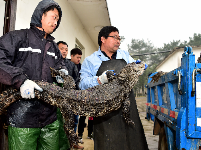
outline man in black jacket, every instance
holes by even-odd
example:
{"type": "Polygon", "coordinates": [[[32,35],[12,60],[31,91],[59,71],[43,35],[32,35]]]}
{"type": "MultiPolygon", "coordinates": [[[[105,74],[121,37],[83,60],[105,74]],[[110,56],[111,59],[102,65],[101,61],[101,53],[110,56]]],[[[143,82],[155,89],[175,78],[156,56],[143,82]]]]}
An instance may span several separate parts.
{"type": "MultiPolygon", "coordinates": [[[[68,59],[67,58],[68,51],[68,47],[67,43],[63,41],[58,41],[60,42],[57,42],[58,47],[61,53],[64,60],[64,62],[66,66],[66,67],[68,70],[68,75],[72,76],[76,84],[76,88],[78,91],[79,87],[79,74],[78,74],[79,72],[77,67],[75,63],[68,59]]],[[[76,134],[77,127],[79,116],[80,115],[74,115],[74,130],[76,134]]],[[[84,147],[79,145],[74,145],[73,148],[80,149],[84,149],[84,147]]]]}
{"type": "MultiPolygon", "coordinates": [[[[80,63],[82,55],[82,51],[78,48],[73,48],[70,52],[71,58],[71,62],[72,62],[77,66],[78,70],[78,73],[81,69],[81,63],[80,63]]],[[[84,143],[82,138],[84,130],[85,126],[86,128],[86,124],[85,122],[86,116],[80,116],[79,120],[78,131],[78,135],[79,141],[82,145],[84,143]]],[[[80,75],[79,73],[79,77],[80,78],[80,75]]],[[[81,80],[79,79],[79,81],[81,80]]]]}
{"type": "Polygon", "coordinates": [[[58,41],[60,42],[57,42],[58,47],[61,53],[66,67],[68,71],[68,75],[72,76],[76,84],[76,88],[78,88],[77,83],[79,81],[79,77],[78,70],[75,64],[68,59],[66,58],[68,53],[68,47],[67,43],[63,41],[58,41]]]}
{"type": "MultiPolygon", "coordinates": [[[[60,24],[62,13],[60,6],[52,0],[42,0],[37,6],[32,16],[31,20],[30,29],[26,29],[9,32],[0,38],[0,82],[4,84],[12,86],[21,92],[22,99],[10,105],[7,112],[8,124],[8,132],[9,150],[17,150],[38,149],[59,150],[59,135],[58,131],[59,125],[56,112],[57,108],[41,101],[35,98],[34,89],[41,91],[43,90],[32,80],[42,80],[50,83],[54,82],[51,76],[50,67],[63,71],[67,73],[66,68],[59,50],[55,42],[53,40],[55,39],[50,34],[56,30],[60,24]]],[[[67,150],[70,147],[66,147],[67,150]]]]}

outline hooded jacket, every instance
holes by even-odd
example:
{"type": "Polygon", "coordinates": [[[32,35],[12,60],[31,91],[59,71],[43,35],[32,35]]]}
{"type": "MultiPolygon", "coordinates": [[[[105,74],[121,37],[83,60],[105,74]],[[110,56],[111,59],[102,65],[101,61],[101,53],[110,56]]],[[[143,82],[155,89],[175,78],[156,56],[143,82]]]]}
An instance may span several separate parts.
{"type": "Polygon", "coordinates": [[[38,27],[42,27],[41,21],[44,10],[51,6],[54,6],[52,5],[56,6],[57,9],[59,13],[59,19],[57,23],[57,27],[53,30],[55,31],[58,27],[61,21],[62,13],[60,6],[57,4],[59,3],[57,3],[52,0],[44,0],[40,2],[39,3],[35,9],[32,16],[31,21],[31,25],[37,26],[38,27]]]}
{"type": "MultiPolygon", "coordinates": [[[[0,82],[4,84],[12,86],[17,89],[19,89],[21,85],[26,79],[35,80],[41,80],[52,83],[53,79],[51,76],[50,67],[57,69],[66,69],[65,65],[62,58],[61,54],[55,42],[53,40],[55,39],[51,35],[47,35],[46,39],[44,39],[45,32],[40,30],[35,27],[42,27],[41,21],[44,10],[52,5],[56,6],[59,12],[60,17],[57,26],[54,31],[58,28],[61,18],[61,10],[58,4],[51,0],[44,0],[39,3],[34,12],[31,19],[31,25],[30,29],[26,29],[13,31],[6,34],[0,38],[0,82]]],[[[23,99],[11,104],[8,108],[8,121],[9,125],[16,127],[34,128],[43,127],[53,122],[57,119],[56,114],[56,107],[50,105],[43,102],[39,100],[35,99],[28,100],[23,99]]]]}

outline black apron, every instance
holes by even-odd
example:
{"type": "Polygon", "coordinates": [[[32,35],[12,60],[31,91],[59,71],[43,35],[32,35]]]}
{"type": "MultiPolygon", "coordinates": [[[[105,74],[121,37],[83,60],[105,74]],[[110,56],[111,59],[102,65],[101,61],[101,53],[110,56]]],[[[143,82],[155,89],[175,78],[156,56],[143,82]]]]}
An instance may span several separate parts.
{"type": "MultiPolygon", "coordinates": [[[[135,98],[133,90],[132,90],[129,97],[130,99],[130,117],[135,123],[135,127],[126,123],[122,113],[122,108],[121,108],[106,115],[99,117],[94,117],[94,150],[148,150],[148,146],[146,140],[143,128],[138,112],[135,98]]],[[[109,70],[114,70],[115,73],[119,73],[122,68],[127,64],[124,59],[114,59],[107,61],[103,61],[98,71],[97,72],[97,76],[100,76],[104,71],[109,70]]]]}

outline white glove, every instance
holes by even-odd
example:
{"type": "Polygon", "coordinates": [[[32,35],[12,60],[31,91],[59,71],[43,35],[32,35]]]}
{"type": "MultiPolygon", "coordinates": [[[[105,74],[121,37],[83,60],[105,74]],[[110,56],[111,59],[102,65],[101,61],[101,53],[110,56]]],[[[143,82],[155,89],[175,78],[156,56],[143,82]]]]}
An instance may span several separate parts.
{"type": "Polygon", "coordinates": [[[56,78],[57,83],[64,83],[64,80],[61,76],[57,75],[56,78]]]}
{"type": "Polygon", "coordinates": [[[43,89],[39,87],[36,83],[31,80],[27,79],[28,80],[24,80],[26,81],[21,85],[20,90],[22,98],[29,99],[36,97],[35,96],[34,89],[35,89],[41,92],[43,91],[43,89]]]}
{"type": "Polygon", "coordinates": [[[65,73],[63,74],[67,76],[68,74],[68,70],[64,69],[60,69],[59,72],[65,73]]]}
{"type": "Polygon", "coordinates": [[[106,72],[109,70],[105,71],[99,76],[99,79],[102,84],[108,83],[108,81],[106,73],[106,72]]]}
{"type": "MultiPolygon", "coordinates": [[[[57,75],[56,77],[57,83],[64,83],[64,80],[61,76],[57,75]]],[[[68,73],[68,70],[64,69],[60,69],[59,71],[62,75],[66,75],[67,77],[68,73]]]]}

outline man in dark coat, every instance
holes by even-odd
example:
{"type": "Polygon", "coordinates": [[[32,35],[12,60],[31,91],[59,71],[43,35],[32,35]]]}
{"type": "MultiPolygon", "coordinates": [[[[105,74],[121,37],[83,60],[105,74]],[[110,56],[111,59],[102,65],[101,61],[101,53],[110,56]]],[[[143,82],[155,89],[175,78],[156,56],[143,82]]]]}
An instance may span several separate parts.
{"type": "MultiPolygon", "coordinates": [[[[22,99],[10,105],[7,112],[8,124],[8,132],[9,150],[22,150],[35,149],[59,150],[59,125],[56,112],[57,108],[41,101],[35,98],[34,89],[41,91],[43,90],[32,80],[40,80],[52,83],[54,80],[51,75],[50,67],[60,70],[66,73],[67,71],[60,52],[55,42],[53,40],[55,39],[50,34],[56,30],[60,24],[62,13],[60,6],[52,0],[42,0],[36,7],[31,19],[30,29],[25,29],[13,31],[6,34],[0,38],[0,82],[4,84],[12,86],[21,92],[22,99]]],[[[70,147],[66,147],[67,150],[70,147]]]]}
{"type": "MultiPolygon", "coordinates": [[[[126,124],[125,120],[122,113],[122,108],[114,111],[104,116],[98,117],[94,117],[94,131],[93,129],[94,135],[94,150],[147,150],[148,148],[142,124],[140,120],[136,104],[135,98],[133,92],[131,92],[129,97],[130,101],[130,117],[135,123],[135,127],[131,125],[126,124]]],[[[139,61],[135,61],[129,54],[127,51],[121,50],[119,48],[120,44],[120,40],[119,32],[117,28],[112,26],[103,27],[99,33],[98,38],[99,50],[95,52],[84,60],[80,71],[81,75],[80,87],[82,90],[101,84],[107,84],[108,80],[106,74],[106,70],[114,70],[115,73],[119,73],[119,72],[126,64],[134,62],[139,63],[139,61]]],[[[147,65],[145,65],[146,70],[147,65]]]]}
{"type": "MultiPolygon", "coordinates": [[[[80,63],[82,55],[82,51],[78,48],[73,48],[70,52],[71,57],[70,61],[72,62],[77,66],[78,72],[81,70],[81,63],[80,63]]],[[[80,116],[79,118],[78,133],[79,143],[83,144],[84,143],[82,137],[83,136],[84,128],[86,127],[86,123],[85,122],[86,116],[80,116]]],[[[80,72],[79,74],[79,79],[80,77],[80,72]]],[[[80,79],[79,80],[80,82],[80,79]]],[[[77,84],[78,86],[78,83],[77,84]]]]}
{"type": "MultiPolygon", "coordinates": [[[[57,42],[58,47],[61,53],[66,67],[68,71],[68,75],[72,76],[76,84],[77,85],[77,84],[79,81],[79,73],[78,69],[74,63],[68,59],[67,60],[68,49],[68,45],[67,43],[63,41],[58,41],[60,42],[57,42]]],[[[80,87],[76,86],[76,89],[77,89],[80,87]]]]}
{"type": "MultiPolygon", "coordinates": [[[[68,75],[72,76],[76,84],[76,88],[78,91],[79,87],[78,85],[79,79],[79,72],[77,67],[75,63],[68,59],[67,60],[68,49],[68,45],[67,43],[63,41],[58,41],[60,42],[57,42],[58,47],[61,53],[65,64],[67,69],[68,69],[68,75]]],[[[79,116],[80,115],[74,115],[74,126],[75,124],[74,129],[74,130],[76,134],[77,127],[79,116]]],[[[72,146],[77,149],[84,149],[84,147],[77,144],[77,145],[72,146]]]]}

